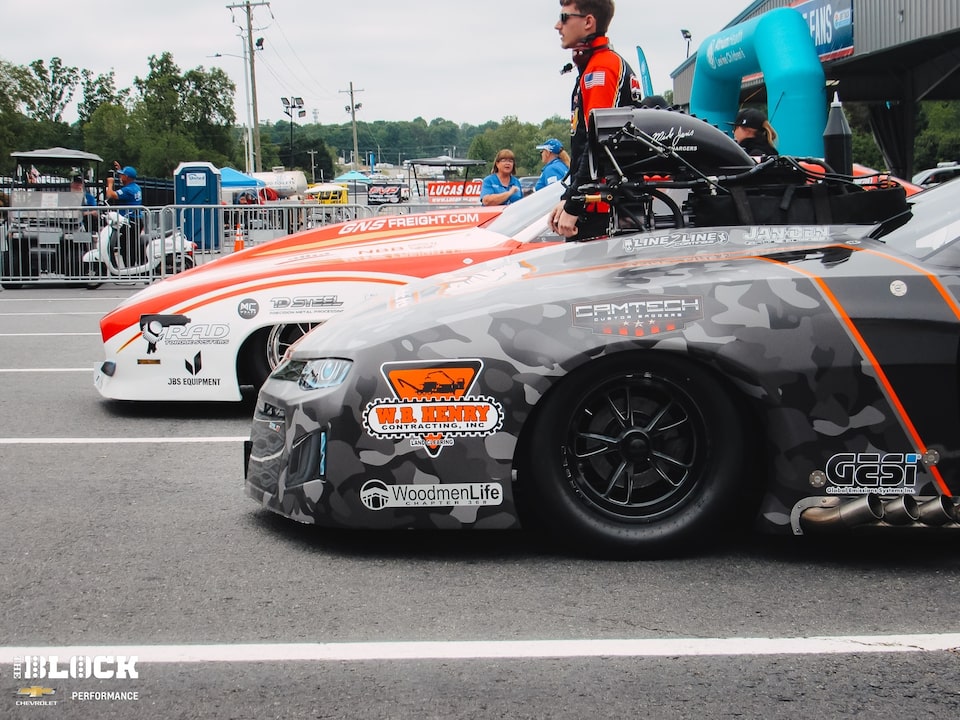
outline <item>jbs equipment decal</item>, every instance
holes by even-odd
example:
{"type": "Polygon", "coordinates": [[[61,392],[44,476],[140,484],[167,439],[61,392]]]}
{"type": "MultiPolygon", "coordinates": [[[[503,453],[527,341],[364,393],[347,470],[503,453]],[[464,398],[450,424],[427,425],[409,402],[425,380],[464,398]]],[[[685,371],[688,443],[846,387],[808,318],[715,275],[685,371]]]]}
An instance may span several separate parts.
{"type": "Polygon", "coordinates": [[[409,438],[412,447],[423,447],[430,457],[437,457],[444,446],[453,445],[456,437],[485,436],[495,433],[502,426],[503,408],[492,398],[470,394],[484,366],[479,358],[436,362],[421,361],[386,363],[381,366],[381,373],[396,397],[375,399],[366,406],[363,415],[364,426],[371,436],[382,438],[409,438]]]}
{"type": "Polygon", "coordinates": [[[572,309],[574,326],[591,330],[595,334],[642,337],[678,330],[690,321],[703,319],[703,304],[701,296],[649,296],[620,298],[603,302],[584,302],[574,304],[572,309]]]}
{"type": "Polygon", "coordinates": [[[826,477],[830,484],[826,489],[827,494],[848,495],[887,494],[916,494],[917,471],[922,457],[917,453],[841,453],[831,457],[826,464],[825,469],[826,477]]]}

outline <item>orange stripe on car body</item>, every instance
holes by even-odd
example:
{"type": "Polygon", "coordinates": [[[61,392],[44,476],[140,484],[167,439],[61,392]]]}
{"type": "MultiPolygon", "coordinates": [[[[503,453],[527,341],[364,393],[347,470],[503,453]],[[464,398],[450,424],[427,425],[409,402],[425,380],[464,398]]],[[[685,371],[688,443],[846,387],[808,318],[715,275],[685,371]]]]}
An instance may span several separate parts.
{"type": "MultiPolygon", "coordinates": [[[[842,304],[826,283],[823,278],[792,265],[785,264],[774,258],[759,257],[756,259],[786,267],[812,280],[832,305],[835,313],[857,345],[864,358],[869,362],[875,373],[878,381],[899,418],[903,427],[911,437],[918,452],[924,454],[927,448],[878,360],[853,321],[846,312],[842,304]]],[[[953,496],[937,467],[930,465],[929,469],[942,494],[948,497],[953,496]]],[[[926,270],[913,266],[915,270],[929,279],[933,278],[926,270]]],[[[889,260],[898,260],[882,253],[867,251],[889,260]]],[[[841,247],[861,252],[860,248],[844,245],[841,247]]],[[[910,263],[902,263],[909,267],[910,263]]]]}

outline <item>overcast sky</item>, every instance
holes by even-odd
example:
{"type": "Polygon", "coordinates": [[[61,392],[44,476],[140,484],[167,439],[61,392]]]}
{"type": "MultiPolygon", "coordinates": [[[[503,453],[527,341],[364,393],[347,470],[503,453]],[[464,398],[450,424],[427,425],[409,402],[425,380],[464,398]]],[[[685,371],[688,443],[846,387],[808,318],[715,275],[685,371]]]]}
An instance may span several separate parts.
{"type": "MultiPolygon", "coordinates": [[[[260,122],[287,120],[280,97],[302,96],[307,114],[302,122],[340,123],[349,121],[349,87],[352,82],[361,121],[443,118],[458,123],[478,124],[512,115],[524,122],[539,122],[553,115],[567,117],[574,74],[560,76],[559,69],[570,60],[554,28],[559,11],[559,0],[520,0],[480,3],[449,0],[274,0],[267,3],[253,0],[254,38],[264,38],[264,49],[256,53],[256,87],[260,122]]],[[[170,0],[113,4],[34,0],[3,3],[4,37],[0,57],[17,65],[58,56],[66,64],[101,74],[114,70],[118,87],[130,87],[134,77],[148,74],[148,57],[169,51],[180,70],[219,66],[236,82],[237,122],[244,123],[247,115],[240,31],[246,29],[246,15],[240,0],[170,0]]],[[[670,74],[685,60],[687,46],[680,29],[692,32],[691,55],[705,38],[723,28],[753,3],[749,0],[618,0],[610,35],[613,46],[637,68],[637,45],[643,47],[657,94],[672,88],[670,74]]]]}

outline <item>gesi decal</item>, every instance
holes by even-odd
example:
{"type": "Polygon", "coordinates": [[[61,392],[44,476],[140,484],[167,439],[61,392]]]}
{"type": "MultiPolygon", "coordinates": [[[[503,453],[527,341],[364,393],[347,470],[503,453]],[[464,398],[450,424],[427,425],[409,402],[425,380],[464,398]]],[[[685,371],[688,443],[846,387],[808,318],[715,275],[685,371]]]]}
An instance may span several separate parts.
{"type": "Polygon", "coordinates": [[[830,485],[826,490],[828,494],[855,495],[875,494],[916,494],[917,471],[922,457],[917,453],[841,453],[833,456],[827,461],[825,469],[830,485]]]}
{"type": "Polygon", "coordinates": [[[383,438],[409,438],[412,447],[423,447],[430,457],[437,457],[444,446],[453,445],[455,437],[486,436],[495,433],[502,425],[502,406],[490,397],[470,395],[482,369],[482,361],[476,358],[435,362],[421,361],[386,363],[381,366],[381,373],[395,395],[395,399],[384,398],[372,400],[363,411],[363,424],[371,436],[383,438]]]}

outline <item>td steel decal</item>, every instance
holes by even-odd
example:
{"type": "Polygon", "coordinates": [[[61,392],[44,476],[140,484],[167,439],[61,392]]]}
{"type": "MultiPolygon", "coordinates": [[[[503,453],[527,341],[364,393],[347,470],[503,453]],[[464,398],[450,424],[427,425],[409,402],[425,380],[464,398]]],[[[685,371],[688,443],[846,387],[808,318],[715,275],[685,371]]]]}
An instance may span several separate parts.
{"type": "Polygon", "coordinates": [[[585,302],[573,304],[573,326],[588,329],[597,334],[642,337],[675,331],[689,322],[703,318],[703,304],[701,296],[650,296],[622,298],[601,303],[585,302]]]}
{"type": "Polygon", "coordinates": [[[502,425],[503,410],[499,403],[489,397],[474,396],[470,394],[483,367],[482,361],[477,358],[434,362],[421,361],[386,363],[381,366],[381,372],[394,394],[396,399],[382,398],[373,400],[364,408],[363,425],[371,436],[383,438],[409,438],[412,447],[423,447],[430,457],[437,457],[444,446],[453,445],[455,437],[486,436],[495,433],[502,425]]]}

